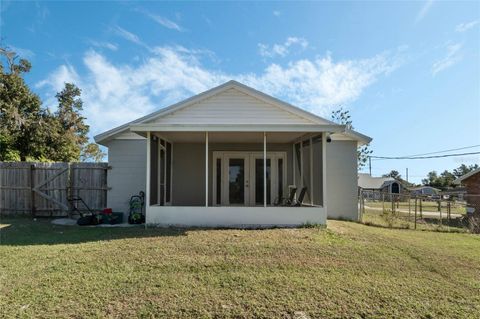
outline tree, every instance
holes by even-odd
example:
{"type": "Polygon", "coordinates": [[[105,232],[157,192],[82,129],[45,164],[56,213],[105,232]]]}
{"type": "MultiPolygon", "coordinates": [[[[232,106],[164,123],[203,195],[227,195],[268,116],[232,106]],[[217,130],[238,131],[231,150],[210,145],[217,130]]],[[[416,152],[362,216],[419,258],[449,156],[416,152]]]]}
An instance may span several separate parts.
{"type": "MultiPolygon", "coordinates": [[[[340,124],[345,125],[347,129],[352,130],[354,129],[352,123],[351,116],[349,110],[345,110],[341,107],[340,109],[331,112],[331,120],[336,123],[340,124]]],[[[367,164],[370,155],[373,151],[370,148],[369,144],[367,144],[357,148],[357,163],[359,169],[363,167],[367,164]]]]}
{"type": "Polygon", "coordinates": [[[455,177],[452,173],[447,170],[443,171],[439,176],[436,171],[432,171],[427,174],[427,178],[426,179],[422,179],[422,183],[425,185],[440,188],[445,188],[455,186],[452,182],[456,179],[455,177]]]}
{"type": "Polygon", "coordinates": [[[106,154],[104,153],[96,143],[88,143],[82,150],[81,157],[80,155],[81,161],[85,162],[89,161],[98,162],[102,161],[106,154]]]}
{"type": "Polygon", "coordinates": [[[383,176],[381,177],[391,177],[397,179],[401,179],[401,176],[399,172],[395,170],[390,171],[388,174],[381,175],[383,176]]]}
{"type": "Polygon", "coordinates": [[[80,98],[81,90],[73,84],[66,83],[64,89],[56,95],[58,102],[58,110],[54,113],[43,107],[40,98],[30,90],[23,78],[24,74],[30,71],[31,67],[30,63],[24,59],[19,60],[15,53],[5,48],[0,48],[0,161],[23,161],[27,160],[56,161],[101,160],[105,155],[95,143],[89,143],[88,138],[89,126],[85,123],[85,119],[81,114],[83,103],[80,98]]]}
{"type": "Polygon", "coordinates": [[[468,166],[464,164],[461,164],[459,167],[453,170],[453,175],[458,178],[470,172],[479,168],[479,165],[477,164],[470,165],[468,166]]]}
{"type": "Polygon", "coordinates": [[[49,114],[41,106],[40,98],[29,89],[22,76],[31,70],[31,64],[26,59],[20,59],[17,64],[18,57],[14,52],[0,47],[0,144],[2,146],[0,150],[0,160],[21,160],[41,158],[45,149],[45,142],[43,138],[48,129],[44,123],[49,120],[49,114]]]}
{"type": "Polygon", "coordinates": [[[72,83],[66,83],[64,89],[56,95],[58,102],[58,108],[54,115],[57,121],[55,128],[55,139],[51,141],[55,146],[54,148],[62,151],[49,155],[57,161],[79,161],[82,149],[88,142],[88,136],[89,126],[84,123],[85,118],[79,113],[83,108],[83,103],[80,98],[81,90],[72,83]]]}

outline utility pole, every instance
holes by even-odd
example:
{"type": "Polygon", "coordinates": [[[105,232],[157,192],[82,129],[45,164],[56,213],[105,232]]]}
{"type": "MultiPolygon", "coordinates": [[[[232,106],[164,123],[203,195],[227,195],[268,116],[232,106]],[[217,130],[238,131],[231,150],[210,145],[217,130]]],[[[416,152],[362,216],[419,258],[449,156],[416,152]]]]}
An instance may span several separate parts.
{"type": "Polygon", "coordinates": [[[371,170],[371,157],[370,156],[368,157],[369,161],[369,175],[371,176],[372,175],[371,170]]]}
{"type": "Polygon", "coordinates": [[[406,180],[408,184],[409,181],[408,168],[406,168],[406,180]]]}

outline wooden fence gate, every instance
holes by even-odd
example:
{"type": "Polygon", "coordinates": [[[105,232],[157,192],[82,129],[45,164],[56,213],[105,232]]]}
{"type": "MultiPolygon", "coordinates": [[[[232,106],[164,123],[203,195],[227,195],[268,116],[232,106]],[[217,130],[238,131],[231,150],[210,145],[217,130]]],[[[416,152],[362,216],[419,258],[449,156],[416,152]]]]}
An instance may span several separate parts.
{"type": "MultiPolygon", "coordinates": [[[[44,163],[22,162],[0,162],[0,214],[5,215],[57,216],[66,216],[71,208],[70,204],[67,199],[71,197],[81,197],[92,210],[100,210],[107,206],[107,177],[108,163],[44,163]]],[[[85,207],[79,206],[80,211],[85,207]]]]}

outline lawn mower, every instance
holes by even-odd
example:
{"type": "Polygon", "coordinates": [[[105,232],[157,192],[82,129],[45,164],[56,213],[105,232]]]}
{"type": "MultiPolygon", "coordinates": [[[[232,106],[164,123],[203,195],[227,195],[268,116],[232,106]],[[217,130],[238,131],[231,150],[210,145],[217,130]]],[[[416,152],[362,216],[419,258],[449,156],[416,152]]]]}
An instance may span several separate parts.
{"type": "Polygon", "coordinates": [[[145,222],[145,215],[143,211],[145,194],[142,190],[139,194],[140,195],[135,195],[130,198],[129,205],[130,210],[129,211],[128,222],[131,224],[140,224],[145,222]]]}
{"type": "Polygon", "coordinates": [[[71,215],[76,213],[80,216],[76,223],[79,225],[97,225],[102,223],[102,216],[94,212],[85,202],[81,197],[70,197],[66,199],[71,205],[71,215]],[[78,203],[82,203],[85,208],[87,212],[81,211],[78,207],[78,203]]]}

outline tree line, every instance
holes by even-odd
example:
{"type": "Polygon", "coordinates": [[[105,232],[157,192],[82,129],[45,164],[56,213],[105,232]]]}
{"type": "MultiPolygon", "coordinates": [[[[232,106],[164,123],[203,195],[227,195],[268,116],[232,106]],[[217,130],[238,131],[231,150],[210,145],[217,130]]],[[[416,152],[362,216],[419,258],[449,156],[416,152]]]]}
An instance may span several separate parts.
{"type": "MultiPolygon", "coordinates": [[[[480,167],[478,164],[467,165],[462,163],[460,166],[456,168],[451,171],[445,170],[439,174],[435,171],[432,171],[427,174],[426,178],[422,179],[422,185],[429,186],[441,189],[444,189],[459,186],[453,183],[456,179],[480,167]]],[[[398,171],[393,170],[388,173],[381,176],[384,177],[391,177],[409,186],[414,186],[413,184],[406,182],[398,171]]]]}
{"type": "Polygon", "coordinates": [[[51,161],[60,162],[83,161],[101,161],[105,155],[96,143],[90,143],[88,137],[89,127],[85,122],[86,118],[82,116],[83,103],[81,99],[81,90],[74,83],[66,83],[63,89],[55,95],[59,105],[54,112],[43,106],[40,97],[31,90],[25,82],[24,77],[31,69],[31,63],[25,59],[19,59],[15,52],[0,47],[0,161],[51,161]]]}

